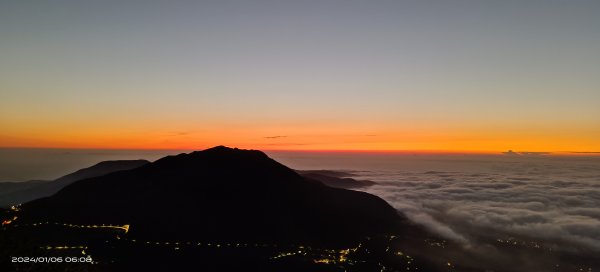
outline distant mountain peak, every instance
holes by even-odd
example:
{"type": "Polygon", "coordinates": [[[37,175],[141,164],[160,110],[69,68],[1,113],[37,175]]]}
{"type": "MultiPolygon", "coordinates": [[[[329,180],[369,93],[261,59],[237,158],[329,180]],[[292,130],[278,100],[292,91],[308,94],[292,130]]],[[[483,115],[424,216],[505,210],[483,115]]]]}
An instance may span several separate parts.
{"type": "Polygon", "coordinates": [[[218,145],[220,146],[217,146],[203,150],[204,151],[227,151],[240,150],[237,148],[233,148],[222,145],[218,145]]]}
{"type": "Polygon", "coordinates": [[[151,163],[147,160],[142,159],[139,159],[135,160],[112,160],[102,161],[90,167],[89,168],[101,166],[111,166],[130,165],[136,165],[140,166],[149,163],[151,163]]]}
{"type": "Polygon", "coordinates": [[[170,164],[173,169],[180,170],[183,168],[196,167],[207,164],[224,166],[222,165],[234,166],[240,164],[253,165],[260,168],[260,166],[267,167],[282,167],[288,169],[288,168],[273,160],[266,154],[258,150],[232,148],[220,145],[203,150],[190,152],[191,153],[182,153],[177,155],[164,157],[149,165],[150,168],[163,167],[170,164]]]}
{"type": "Polygon", "coordinates": [[[25,182],[14,184],[21,188],[14,188],[7,192],[0,192],[0,206],[8,206],[26,202],[39,198],[49,196],[57,192],[64,187],[74,182],[85,179],[101,176],[120,171],[128,170],[140,167],[150,163],[149,161],[140,159],[138,160],[120,160],[102,161],[92,166],[81,169],[52,181],[44,182],[25,182]]]}
{"type": "Polygon", "coordinates": [[[267,155],[262,152],[262,151],[250,149],[245,149],[233,148],[221,145],[199,151],[195,151],[189,154],[218,154],[222,155],[241,154],[251,154],[249,153],[257,154],[261,154],[265,156],[267,155]]]}

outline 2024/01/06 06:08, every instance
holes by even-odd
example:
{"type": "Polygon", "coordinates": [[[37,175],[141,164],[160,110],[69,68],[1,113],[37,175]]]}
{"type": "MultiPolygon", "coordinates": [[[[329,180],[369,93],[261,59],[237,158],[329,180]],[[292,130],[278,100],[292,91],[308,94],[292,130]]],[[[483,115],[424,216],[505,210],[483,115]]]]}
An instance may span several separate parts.
{"type": "Polygon", "coordinates": [[[86,257],[11,257],[13,263],[60,263],[64,262],[69,263],[85,263],[83,262],[92,263],[93,261],[90,255],[86,257]]]}

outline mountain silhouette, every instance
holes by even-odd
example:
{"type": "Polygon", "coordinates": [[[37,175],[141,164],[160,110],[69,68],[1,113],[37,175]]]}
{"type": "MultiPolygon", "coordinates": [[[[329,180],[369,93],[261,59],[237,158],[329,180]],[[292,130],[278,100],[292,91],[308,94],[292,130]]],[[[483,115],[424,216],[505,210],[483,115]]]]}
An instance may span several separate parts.
{"type": "Polygon", "coordinates": [[[129,236],[153,239],[188,239],[212,241],[309,242],[313,244],[329,244],[352,243],[366,236],[371,235],[400,232],[408,226],[407,220],[381,198],[366,193],[329,187],[317,181],[305,178],[259,151],[235,149],[219,146],[206,150],[166,157],[133,169],[81,180],[68,185],[53,196],[32,201],[22,206],[21,222],[52,221],[86,224],[130,224],[129,236]]]}
{"type": "Polygon", "coordinates": [[[4,182],[0,183],[0,207],[5,207],[19,204],[43,197],[50,196],[66,186],[78,180],[105,175],[109,173],[137,168],[150,162],[146,160],[116,160],[114,161],[103,161],[94,165],[74,172],[66,175],[55,180],[49,181],[37,180],[22,182],[4,182]]]}
{"type": "Polygon", "coordinates": [[[349,177],[350,173],[346,173],[341,171],[321,170],[296,170],[297,173],[306,178],[316,180],[328,186],[333,187],[348,189],[366,187],[371,186],[376,184],[375,182],[368,180],[359,180],[349,177]]]}

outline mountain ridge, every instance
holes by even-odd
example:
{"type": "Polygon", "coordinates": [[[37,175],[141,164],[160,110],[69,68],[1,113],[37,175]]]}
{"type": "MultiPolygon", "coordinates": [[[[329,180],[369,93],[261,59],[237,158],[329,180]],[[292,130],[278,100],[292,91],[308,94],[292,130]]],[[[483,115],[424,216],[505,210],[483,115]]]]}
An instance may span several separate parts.
{"type": "Polygon", "coordinates": [[[40,181],[36,180],[23,182],[4,182],[0,184],[5,190],[0,191],[0,206],[6,207],[23,203],[43,197],[49,196],[57,192],[68,185],[79,180],[103,175],[118,171],[127,170],[145,165],[150,162],[146,160],[111,160],[100,162],[88,167],[83,168],[56,179],[47,181],[46,180],[40,181]]]}
{"type": "Polygon", "coordinates": [[[199,239],[282,241],[309,241],[315,243],[329,243],[350,242],[371,234],[397,232],[407,220],[381,198],[366,193],[329,187],[313,180],[307,180],[291,169],[275,161],[262,152],[255,150],[243,150],[219,146],[205,150],[165,157],[137,168],[78,181],[67,186],[51,197],[35,200],[23,205],[23,221],[52,220],[79,223],[108,223],[131,224],[131,234],[147,237],[192,237],[199,239]]]}

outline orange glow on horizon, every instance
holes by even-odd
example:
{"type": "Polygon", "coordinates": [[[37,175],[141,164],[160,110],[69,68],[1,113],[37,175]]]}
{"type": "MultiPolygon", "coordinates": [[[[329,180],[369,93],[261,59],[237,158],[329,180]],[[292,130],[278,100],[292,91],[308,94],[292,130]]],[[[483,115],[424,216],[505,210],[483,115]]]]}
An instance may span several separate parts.
{"type": "MultiPolygon", "coordinates": [[[[417,123],[408,123],[403,126],[385,123],[320,123],[232,123],[222,122],[206,123],[201,126],[190,121],[170,122],[166,120],[149,120],[145,122],[130,122],[122,120],[111,122],[105,120],[91,125],[86,121],[79,122],[69,121],[36,125],[20,123],[9,123],[6,130],[0,132],[0,147],[102,149],[200,150],[219,145],[268,151],[354,152],[439,153],[484,153],[496,154],[510,150],[522,152],[542,152],[563,153],[600,151],[600,129],[574,126],[569,128],[516,126],[500,125],[483,129],[479,126],[467,124],[455,125],[446,123],[438,125],[417,123]]],[[[590,155],[595,153],[579,153],[590,155]]]]}
{"type": "Polygon", "coordinates": [[[43,138],[24,138],[0,136],[0,147],[7,148],[68,148],[79,149],[184,150],[200,150],[219,145],[249,149],[256,149],[265,151],[326,152],[353,152],[425,154],[456,153],[495,154],[509,150],[520,152],[541,152],[564,153],[582,155],[597,155],[593,151],[600,150],[600,145],[593,139],[581,140],[577,141],[577,146],[571,144],[571,141],[552,138],[538,139],[534,136],[520,138],[483,135],[476,136],[446,135],[435,136],[429,135],[421,135],[409,136],[401,133],[384,136],[328,134],[319,135],[291,136],[274,137],[261,135],[276,135],[256,132],[252,133],[227,133],[211,135],[198,133],[181,133],[176,135],[162,132],[152,133],[89,133],[63,133],[52,135],[47,135],[43,138]]]}

